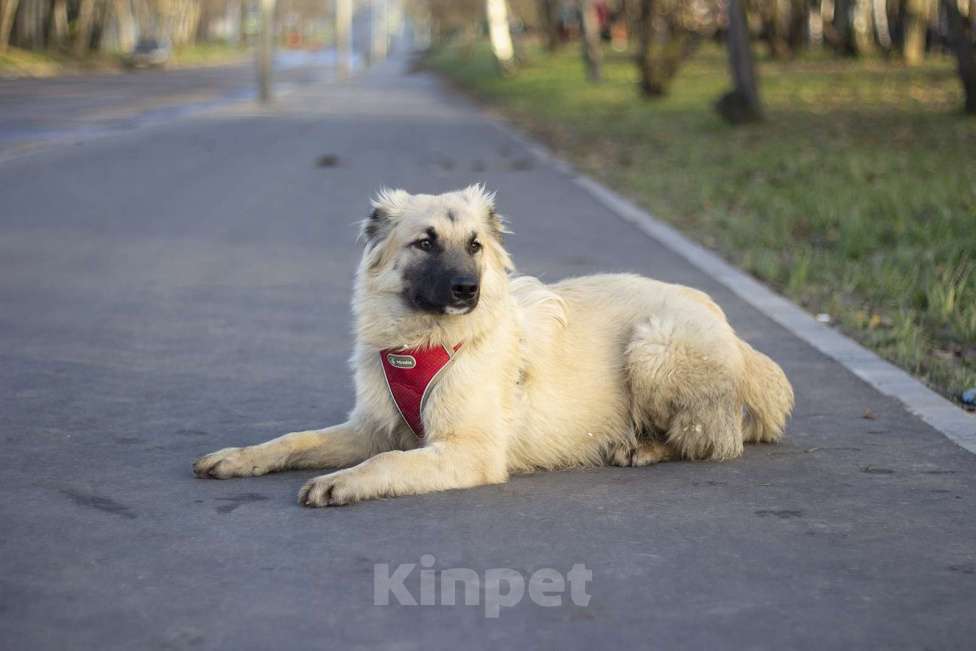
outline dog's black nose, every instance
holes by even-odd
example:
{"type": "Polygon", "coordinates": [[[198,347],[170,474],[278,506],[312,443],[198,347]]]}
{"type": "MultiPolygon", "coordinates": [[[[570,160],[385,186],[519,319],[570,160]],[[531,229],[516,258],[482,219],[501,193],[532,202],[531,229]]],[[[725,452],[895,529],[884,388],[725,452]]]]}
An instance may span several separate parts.
{"type": "Polygon", "coordinates": [[[479,289],[477,281],[473,276],[457,276],[452,279],[451,290],[452,298],[459,301],[469,301],[475,297],[479,289]]]}

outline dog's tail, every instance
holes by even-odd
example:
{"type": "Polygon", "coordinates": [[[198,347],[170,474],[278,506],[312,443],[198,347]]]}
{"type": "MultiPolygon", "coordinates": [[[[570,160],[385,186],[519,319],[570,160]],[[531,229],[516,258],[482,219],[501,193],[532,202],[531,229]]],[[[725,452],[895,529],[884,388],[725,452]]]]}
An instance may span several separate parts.
{"type": "Polygon", "coordinates": [[[794,403],[794,393],[791,385],[781,367],[764,354],[755,350],[747,343],[740,340],[739,344],[745,361],[745,371],[740,389],[746,412],[743,422],[743,436],[745,442],[776,442],[782,438],[786,420],[792,410],[794,403]]]}

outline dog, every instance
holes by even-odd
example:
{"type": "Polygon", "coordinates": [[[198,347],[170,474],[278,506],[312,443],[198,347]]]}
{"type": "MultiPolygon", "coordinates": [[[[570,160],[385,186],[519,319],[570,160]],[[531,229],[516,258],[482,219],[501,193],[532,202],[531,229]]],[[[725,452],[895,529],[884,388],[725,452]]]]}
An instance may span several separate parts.
{"type": "Polygon", "coordinates": [[[371,499],[503,483],[512,473],[595,465],[643,466],[669,460],[728,460],[742,455],[744,443],[779,441],[793,406],[793,390],[780,366],[736,336],[721,308],[700,290],[626,274],[585,276],[547,285],[532,277],[517,276],[503,242],[507,224],[495,210],[494,195],[477,185],[442,195],[410,194],[403,190],[380,191],[361,230],[364,250],[356,276],[353,303],[357,336],[351,364],[355,377],[356,402],[346,422],[324,429],[294,432],[255,446],[223,449],[199,458],[193,466],[196,476],[223,479],[297,469],[339,469],[310,480],[299,491],[299,503],[311,507],[343,505],[371,499]]]}

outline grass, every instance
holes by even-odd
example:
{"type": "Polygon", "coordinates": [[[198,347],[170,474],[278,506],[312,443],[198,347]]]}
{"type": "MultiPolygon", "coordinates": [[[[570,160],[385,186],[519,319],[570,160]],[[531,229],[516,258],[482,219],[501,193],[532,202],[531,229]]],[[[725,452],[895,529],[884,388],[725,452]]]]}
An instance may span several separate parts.
{"type": "Polygon", "coordinates": [[[215,42],[213,43],[203,43],[175,48],[173,52],[172,62],[175,67],[194,67],[225,64],[240,61],[250,57],[250,51],[242,47],[225,43],[215,42]]]}
{"type": "MultiPolygon", "coordinates": [[[[57,50],[43,51],[33,51],[10,47],[6,52],[0,54],[0,78],[37,77],[48,77],[89,72],[118,72],[125,69],[125,57],[123,53],[115,52],[101,52],[93,53],[79,59],[67,52],[57,50]]],[[[205,43],[174,48],[168,67],[196,67],[226,64],[243,60],[249,56],[247,49],[224,43],[205,43]]]]}
{"type": "Polygon", "coordinates": [[[668,98],[650,101],[638,97],[636,71],[626,55],[611,56],[604,62],[605,83],[588,85],[575,47],[553,56],[532,49],[515,77],[500,78],[485,47],[461,49],[447,48],[432,52],[426,63],[526,128],[588,173],[603,180],[816,314],[825,313],[847,333],[951,398],[976,385],[976,120],[959,114],[962,97],[951,59],[937,59],[913,70],[880,60],[840,60],[820,55],[785,63],[760,61],[759,71],[767,121],[736,129],[723,124],[711,104],[729,86],[726,62],[719,48],[705,48],[681,69],[668,98]]]}
{"type": "Polygon", "coordinates": [[[0,78],[25,77],[47,77],[62,74],[63,64],[59,56],[51,53],[30,51],[12,47],[0,54],[0,78]]]}

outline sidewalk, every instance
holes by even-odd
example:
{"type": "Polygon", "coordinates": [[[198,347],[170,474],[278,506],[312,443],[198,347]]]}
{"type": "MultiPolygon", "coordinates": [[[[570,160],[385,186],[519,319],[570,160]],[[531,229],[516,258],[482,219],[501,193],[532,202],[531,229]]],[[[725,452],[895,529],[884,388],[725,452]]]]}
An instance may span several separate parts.
{"type": "MultiPolygon", "coordinates": [[[[351,83],[301,88],[272,111],[238,107],[72,147],[54,148],[0,163],[0,523],[0,646],[7,648],[434,648],[969,648],[976,633],[976,455],[968,453],[744,302],[724,286],[625,222],[424,74],[406,74],[392,61],[351,83]],[[510,248],[520,271],[550,280],[599,271],[631,271],[708,290],[742,336],[781,363],[797,389],[797,408],[783,445],[749,447],[742,459],[722,464],[671,463],[636,469],[605,468],[515,477],[505,485],[315,510],[299,508],[294,497],[312,471],[222,482],[193,479],[189,463],[201,453],[339,421],[351,405],[349,293],[359,250],[353,223],[368,214],[368,197],[383,185],[437,193],[476,181],[498,191],[498,209],[511,220],[510,248]],[[374,606],[374,564],[419,563],[423,554],[434,555],[436,568],[513,569],[525,575],[547,566],[565,574],[578,563],[592,571],[589,606],[539,607],[527,597],[492,620],[477,606],[374,606]],[[316,165],[326,155],[337,157],[335,166],[316,165]]],[[[416,570],[405,583],[418,596],[416,570]]]]}

